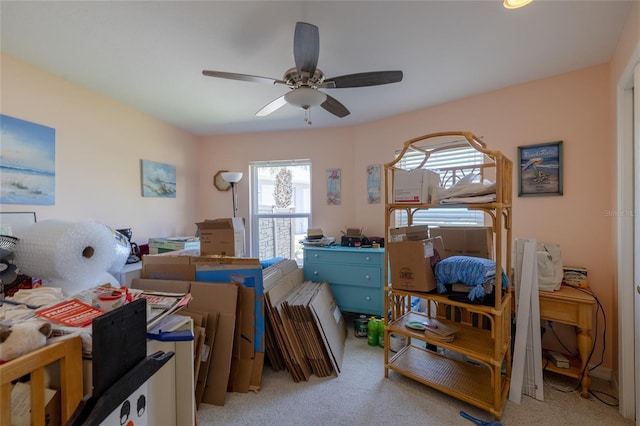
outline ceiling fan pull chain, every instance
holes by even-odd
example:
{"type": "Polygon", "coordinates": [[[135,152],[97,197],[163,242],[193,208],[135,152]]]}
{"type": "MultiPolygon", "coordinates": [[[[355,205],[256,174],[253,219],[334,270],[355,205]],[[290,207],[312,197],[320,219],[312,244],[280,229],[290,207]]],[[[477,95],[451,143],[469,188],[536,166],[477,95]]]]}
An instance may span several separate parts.
{"type": "Polygon", "coordinates": [[[310,108],[305,108],[305,121],[308,125],[312,125],[312,123],[310,115],[310,108]]]}

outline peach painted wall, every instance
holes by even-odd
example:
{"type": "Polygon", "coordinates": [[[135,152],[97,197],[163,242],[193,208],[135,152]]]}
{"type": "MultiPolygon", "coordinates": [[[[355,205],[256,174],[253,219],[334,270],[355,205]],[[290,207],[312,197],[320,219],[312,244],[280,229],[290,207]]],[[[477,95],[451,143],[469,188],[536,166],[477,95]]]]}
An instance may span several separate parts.
{"type": "Polygon", "coordinates": [[[256,161],[267,161],[305,159],[312,159],[312,227],[322,228],[326,235],[338,236],[341,229],[356,225],[354,194],[354,179],[359,175],[354,168],[354,155],[353,128],[336,128],[334,129],[311,129],[304,131],[254,133],[229,135],[203,138],[201,142],[198,167],[201,172],[199,195],[202,201],[199,211],[201,218],[226,217],[232,215],[232,201],[230,192],[219,192],[212,184],[213,175],[219,170],[243,171],[246,177],[237,185],[238,197],[238,216],[249,218],[249,163],[256,161]],[[327,206],[326,201],[326,172],[327,168],[340,168],[342,173],[341,189],[342,195],[342,204],[327,206]]]}
{"type": "Polygon", "coordinates": [[[56,132],[56,192],[55,205],[45,206],[2,204],[0,210],[5,212],[35,211],[38,220],[53,219],[74,221],[90,219],[118,228],[129,227],[133,228],[133,239],[140,244],[147,242],[149,237],[191,234],[195,232],[194,218],[198,200],[196,186],[198,171],[193,165],[197,156],[197,144],[194,136],[122,104],[3,54],[1,58],[1,113],[54,128],[56,132]],[[151,160],[175,165],[177,176],[177,198],[143,198],[141,194],[140,159],[151,160]]]}
{"type": "MultiPolygon", "coordinates": [[[[608,254],[613,249],[610,220],[606,213],[613,208],[611,196],[615,183],[610,172],[615,154],[615,142],[611,136],[610,81],[609,64],[586,69],[520,85],[352,128],[310,129],[306,131],[250,134],[202,138],[203,180],[210,180],[216,170],[223,168],[247,171],[249,162],[254,160],[311,158],[313,166],[313,226],[322,228],[326,235],[338,236],[343,226],[362,226],[369,235],[384,235],[384,204],[366,204],[366,165],[391,162],[395,151],[401,148],[405,140],[427,133],[452,130],[469,130],[483,137],[489,148],[500,150],[515,162],[518,146],[563,140],[564,158],[564,196],[519,198],[514,194],[513,217],[513,237],[533,237],[539,240],[560,243],[564,264],[587,267],[593,288],[608,313],[613,309],[613,265],[608,254]],[[343,206],[327,206],[324,200],[324,170],[330,167],[343,168],[343,206]]],[[[202,214],[217,215],[229,211],[230,199],[225,199],[224,205],[201,207],[202,214]]],[[[241,214],[248,214],[248,186],[242,185],[239,196],[241,214]]],[[[200,188],[200,197],[211,198],[211,184],[200,188]]],[[[612,343],[608,341],[606,366],[610,366],[612,343]]],[[[514,174],[514,191],[517,191],[517,178],[514,174]]]]}

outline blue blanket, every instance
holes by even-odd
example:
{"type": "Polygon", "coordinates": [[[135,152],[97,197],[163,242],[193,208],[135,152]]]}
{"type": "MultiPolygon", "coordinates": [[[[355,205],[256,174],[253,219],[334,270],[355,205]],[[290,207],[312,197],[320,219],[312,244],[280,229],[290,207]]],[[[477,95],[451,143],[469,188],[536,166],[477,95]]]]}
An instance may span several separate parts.
{"type": "MultiPolygon", "coordinates": [[[[471,300],[482,299],[485,295],[485,290],[484,286],[487,281],[491,281],[495,286],[495,276],[496,266],[494,261],[488,259],[466,256],[452,256],[442,260],[435,265],[434,271],[436,279],[437,289],[439,293],[445,293],[447,284],[463,283],[471,287],[468,297],[471,300]]],[[[501,271],[502,288],[509,286],[508,279],[504,271],[501,271]]]]}

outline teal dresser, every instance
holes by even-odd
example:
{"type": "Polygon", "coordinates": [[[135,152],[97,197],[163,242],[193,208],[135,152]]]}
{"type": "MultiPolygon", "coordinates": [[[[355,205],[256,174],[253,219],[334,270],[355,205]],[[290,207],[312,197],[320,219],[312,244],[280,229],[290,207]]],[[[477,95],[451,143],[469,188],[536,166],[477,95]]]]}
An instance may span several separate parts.
{"type": "Polygon", "coordinates": [[[349,312],[382,316],[384,311],[383,292],[383,280],[384,248],[360,248],[335,246],[327,247],[304,247],[304,272],[305,280],[312,281],[325,281],[329,283],[336,302],[342,312],[349,312]]]}

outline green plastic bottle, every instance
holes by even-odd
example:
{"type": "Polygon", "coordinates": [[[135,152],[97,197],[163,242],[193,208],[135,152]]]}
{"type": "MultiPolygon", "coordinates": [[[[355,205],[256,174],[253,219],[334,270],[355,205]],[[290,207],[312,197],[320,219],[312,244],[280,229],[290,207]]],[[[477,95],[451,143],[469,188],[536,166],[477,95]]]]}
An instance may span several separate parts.
{"type": "Polygon", "coordinates": [[[368,328],[367,333],[368,345],[373,346],[377,346],[378,342],[378,329],[377,322],[376,318],[372,316],[369,320],[367,328],[368,328]]]}
{"type": "Polygon", "coordinates": [[[385,322],[384,324],[384,319],[381,319],[376,322],[378,322],[377,327],[378,342],[378,346],[384,348],[384,341],[385,343],[384,334],[384,328],[385,322]]]}

